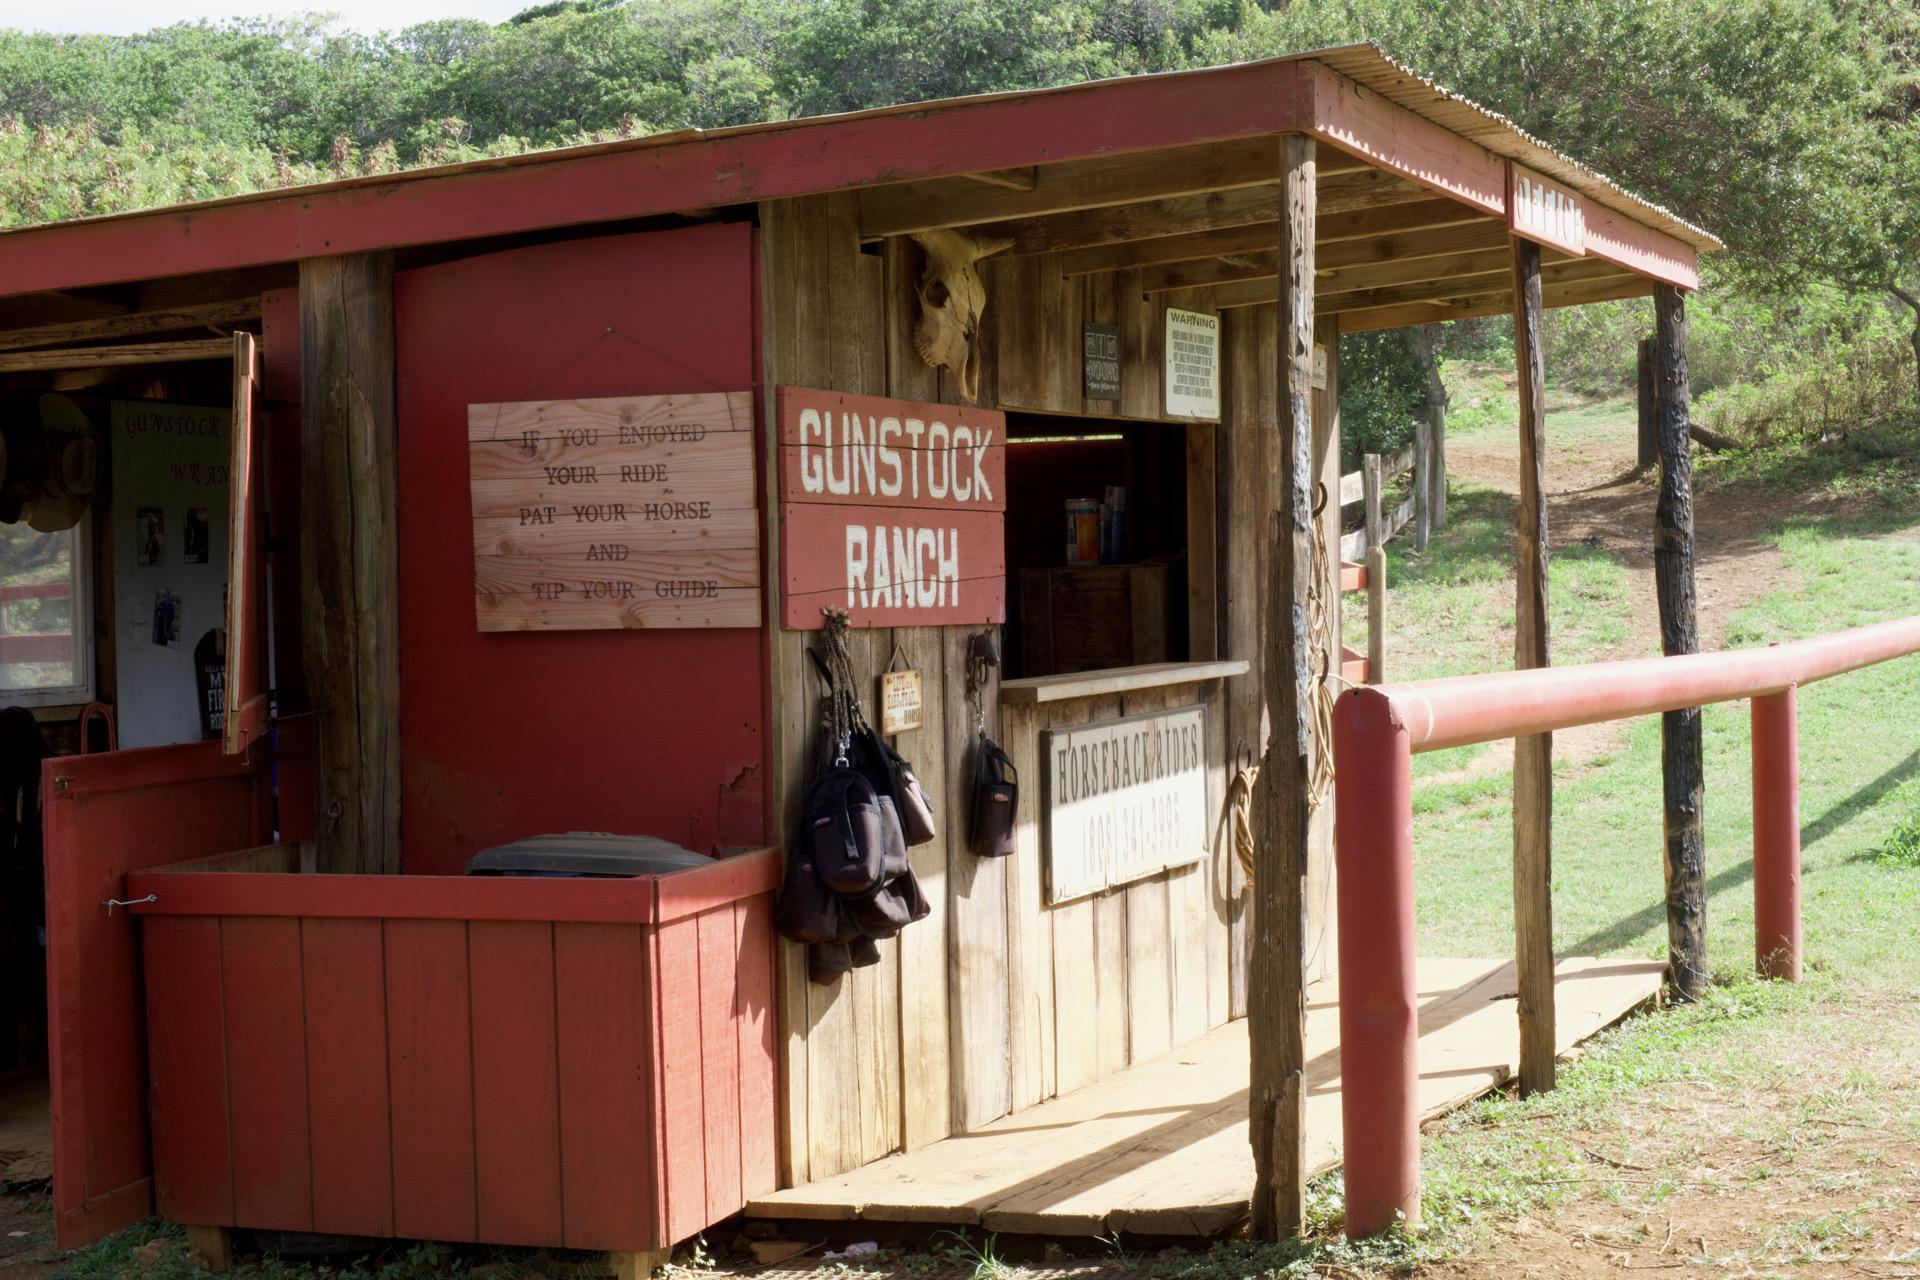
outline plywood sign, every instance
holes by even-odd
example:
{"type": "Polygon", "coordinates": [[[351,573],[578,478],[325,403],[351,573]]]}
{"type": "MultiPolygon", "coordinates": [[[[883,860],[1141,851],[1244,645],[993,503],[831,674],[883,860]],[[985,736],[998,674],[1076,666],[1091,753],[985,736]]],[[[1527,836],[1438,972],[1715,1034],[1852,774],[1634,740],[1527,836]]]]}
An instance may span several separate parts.
{"type": "Polygon", "coordinates": [[[819,629],[825,608],[845,609],[855,627],[999,623],[1005,618],[1005,418],[995,411],[783,387],[778,390],[784,625],[791,629],[819,629]]]}
{"type": "Polygon", "coordinates": [[[1061,903],[1203,859],[1207,848],[1205,752],[1205,708],[1198,705],[1043,732],[1043,843],[1049,904],[1061,903]]]}
{"type": "Polygon", "coordinates": [[[1586,235],[1584,204],[1580,196],[1568,188],[1516,163],[1509,162],[1508,205],[1511,229],[1516,234],[1576,256],[1585,255],[1586,235]]]}
{"type": "Polygon", "coordinates": [[[477,621],[481,630],[753,627],[761,620],[760,548],[756,505],[752,392],[737,392],[469,405],[469,438],[477,621]]]}

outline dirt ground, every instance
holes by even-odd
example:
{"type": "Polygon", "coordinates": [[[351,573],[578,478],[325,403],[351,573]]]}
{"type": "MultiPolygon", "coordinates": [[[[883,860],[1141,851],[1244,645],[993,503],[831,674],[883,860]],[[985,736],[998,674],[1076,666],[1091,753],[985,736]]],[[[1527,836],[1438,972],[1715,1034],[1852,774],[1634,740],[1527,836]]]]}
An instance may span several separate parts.
{"type": "MultiPolygon", "coordinates": [[[[1631,406],[1622,404],[1617,429],[1555,442],[1549,454],[1546,483],[1548,547],[1582,546],[1603,551],[1621,563],[1629,577],[1629,599],[1645,604],[1629,611],[1627,640],[1594,661],[1657,655],[1661,649],[1652,547],[1657,471],[1636,469],[1636,438],[1631,406]]],[[[1779,550],[1763,537],[1795,503],[1791,495],[1767,495],[1698,489],[1695,494],[1696,590],[1700,648],[1710,650],[1722,647],[1730,618],[1757,598],[1788,583],[1779,550]]],[[[1503,432],[1484,432],[1447,442],[1447,469],[1451,479],[1468,481],[1518,498],[1517,442],[1503,432]]],[[[1624,737],[1626,725],[1616,721],[1556,733],[1555,758],[1576,764],[1612,752],[1624,737]]],[[[1434,779],[1449,780],[1505,771],[1511,767],[1512,744],[1499,742],[1458,771],[1434,779]]]]}

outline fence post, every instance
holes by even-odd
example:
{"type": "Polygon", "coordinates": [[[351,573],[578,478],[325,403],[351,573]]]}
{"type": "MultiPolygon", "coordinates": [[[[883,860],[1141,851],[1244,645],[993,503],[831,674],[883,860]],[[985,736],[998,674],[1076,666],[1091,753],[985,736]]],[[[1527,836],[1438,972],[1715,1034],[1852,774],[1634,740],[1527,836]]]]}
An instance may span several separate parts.
{"type": "Polygon", "coordinates": [[[1420,1223],[1418,1059],[1418,1006],[1415,950],[1410,742],[1405,725],[1397,722],[1388,699],[1369,689],[1353,689],[1339,698],[1334,719],[1336,773],[1335,822],[1341,1042],[1346,1235],[1353,1240],[1385,1232],[1402,1220],[1411,1229],[1420,1223]]]}
{"type": "Polygon", "coordinates": [[[1363,456],[1362,472],[1365,513],[1366,545],[1369,549],[1382,546],[1386,541],[1382,508],[1382,460],[1380,454],[1368,453],[1363,456]]]}
{"type": "Polygon", "coordinates": [[[1424,552],[1428,544],[1431,530],[1430,455],[1430,426],[1424,421],[1416,421],[1415,428],[1413,479],[1412,483],[1415,509],[1415,550],[1424,552]]]}
{"type": "Polygon", "coordinates": [[[1753,799],[1756,965],[1759,975],[1798,983],[1802,970],[1802,931],[1800,889],[1800,823],[1796,689],[1792,685],[1780,692],[1751,699],[1751,740],[1753,799]]]}
{"type": "Polygon", "coordinates": [[[1386,612],[1387,561],[1384,547],[1374,546],[1368,550],[1366,560],[1367,578],[1368,634],[1367,644],[1368,684],[1378,684],[1384,682],[1384,654],[1387,625],[1386,612]]]}

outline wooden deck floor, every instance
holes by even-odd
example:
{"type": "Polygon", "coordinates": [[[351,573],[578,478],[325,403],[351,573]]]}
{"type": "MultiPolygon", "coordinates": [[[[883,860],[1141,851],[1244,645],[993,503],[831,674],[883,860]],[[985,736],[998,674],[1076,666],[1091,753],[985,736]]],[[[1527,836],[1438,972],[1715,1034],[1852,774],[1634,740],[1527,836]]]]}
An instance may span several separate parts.
{"type": "MultiPolygon", "coordinates": [[[[747,1214],[765,1218],[974,1224],[995,1232],[1097,1237],[1115,1231],[1159,1235],[1212,1235],[1244,1218],[1254,1178],[1246,1115],[1248,1052],[1245,1022],[1239,1021],[1109,1078],[963,1135],[749,1203],[747,1214]]],[[[1494,960],[1421,960],[1421,1099],[1426,1115],[1440,1114],[1510,1078],[1519,1047],[1512,963],[1494,960]]],[[[1562,1052],[1658,993],[1664,966],[1654,962],[1572,959],[1558,965],[1558,1035],[1562,1052]]],[[[1315,1171],[1339,1162],[1341,1119],[1336,987],[1324,982],[1309,990],[1308,1158],[1315,1171]]]]}

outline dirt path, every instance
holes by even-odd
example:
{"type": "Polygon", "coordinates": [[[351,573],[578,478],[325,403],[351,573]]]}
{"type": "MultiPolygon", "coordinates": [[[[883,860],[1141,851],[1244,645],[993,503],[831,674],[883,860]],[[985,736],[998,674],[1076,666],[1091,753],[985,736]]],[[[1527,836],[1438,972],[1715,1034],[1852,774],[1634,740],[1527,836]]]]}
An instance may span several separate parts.
{"type": "MultiPolygon", "coordinates": [[[[1634,412],[1630,403],[1618,402],[1613,413],[1586,416],[1578,429],[1556,430],[1556,406],[1550,409],[1546,484],[1549,549],[1581,546],[1605,552],[1623,566],[1629,578],[1628,634],[1623,642],[1593,656],[1595,661],[1657,655],[1661,646],[1652,546],[1653,515],[1657,494],[1657,472],[1637,470],[1634,412]]],[[[1700,647],[1706,651],[1722,647],[1733,614],[1782,583],[1785,571],[1779,549],[1764,539],[1789,504],[1705,490],[1695,497],[1696,583],[1700,647]]],[[[1518,441],[1509,433],[1482,431],[1447,443],[1449,476],[1518,496],[1518,441]]],[[[1623,741],[1628,726],[1617,722],[1566,730],[1555,735],[1556,758],[1576,765],[1610,753],[1623,741]]],[[[1512,746],[1502,742],[1458,770],[1432,776],[1428,782],[1451,782],[1511,769],[1512,746]]]]}
{"type": "MultiPolygon", "coordinates": [[[[1653,471],[1637,471],[1632,406],[1620,403],[1618,417],[1564,436],[1553,429],[1554,412],[1550,410],[1546,484],[1550,547],[1582,545],[1607,552],[1623,564],[1631,578],[1631,639],[1605,658],[1622,658],[1658,652],[1660,643],[1652,554],[1652,534],[1657,478],[1653,471]]],[[[1794,505],[1790,497],[1759,502],[1749,493],[1706,490],[1695,494],[1696,577],[1701,648],[1714,649],[1722,646],[1731,615],[1780,584],[1783,571],[1780,552],[1764,537],[1794,505]]],[[[1517,440],[1503,433],[1481,432],[1447,444],[1449,475],[1517,495],[1517,440]]]]}

